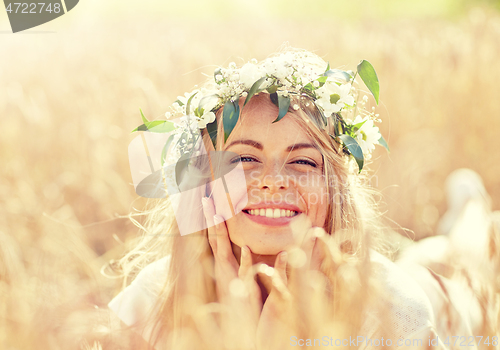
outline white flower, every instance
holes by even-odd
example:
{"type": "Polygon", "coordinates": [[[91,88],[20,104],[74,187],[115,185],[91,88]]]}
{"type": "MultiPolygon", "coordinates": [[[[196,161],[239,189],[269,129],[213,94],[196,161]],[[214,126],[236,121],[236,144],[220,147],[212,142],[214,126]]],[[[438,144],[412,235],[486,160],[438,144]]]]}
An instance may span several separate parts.
{"type": "Polygon", "coordinates": [[[199,110],[203,109],[204,113],[206,113],[212,111],[219,103],[219,96],[218,96],[214,94],[210,94],[210,95],[203,96],[200,100],[198,106],[199,110]]]}
{"type": "Polygon", "coordinates": [[[264,76],[265,76],[265,72],[259,67],[256,65],[251,63],[247,63],[241,68],[239,72],[239,76],[240,82],[244,85],[245,89],[250,89],[255,82],[264,76]]]}
{"type": "Polygon", "coordinates": [[[199,129],[203,129],[205,128],[207,124],[212,123],[215,119],[215,115],[214,113],[209,111],[209,112],[204,113],[202,117],[198,121],[198,127],[199,129]]]}
{"type": "Polygon", "coordinates": [[[350,95],[350,91],[351,85],[349,84],[338,85],[334,82],[328,80],[322,87],[317,89],[316,93],[320,98],[316,101],[316,105],[320,106],[324,111],[326,116],[329,117],[332,113],[336,113],[340,111],[340,110],[347,105],[351,107],[354,103],[354,97],[350,95]]]}
{"type": "Polygon", "coordinates": [[[357,124],[362,122],[366,120],[359,130],[356,131],[356,140],[360,146],[362,150],[364,155],[370,154],[374,149],[375,145],[379,143],[380,135],[379,128],[375,126],[373,120],[367,117],[363,118],[358,115],[354,120],[353,124],[357,124]]]}

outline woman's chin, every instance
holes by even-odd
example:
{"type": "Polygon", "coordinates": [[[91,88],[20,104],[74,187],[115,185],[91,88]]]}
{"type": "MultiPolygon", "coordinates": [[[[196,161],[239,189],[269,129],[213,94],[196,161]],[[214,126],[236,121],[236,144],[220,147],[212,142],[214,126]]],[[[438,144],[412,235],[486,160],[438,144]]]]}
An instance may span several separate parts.
{"type": "Polygon", "coordinates": [[[267,235],[262,235],[264,236],[254,235],[242,240],[242,246],[246,245],[250,248],[251,252],[255,255],[277,255],[282,251],[290,249],[293,245],[293,237],[291,231],[288,235],[282,235],[278,237],[276,236],[271,238],[267,235]]]}

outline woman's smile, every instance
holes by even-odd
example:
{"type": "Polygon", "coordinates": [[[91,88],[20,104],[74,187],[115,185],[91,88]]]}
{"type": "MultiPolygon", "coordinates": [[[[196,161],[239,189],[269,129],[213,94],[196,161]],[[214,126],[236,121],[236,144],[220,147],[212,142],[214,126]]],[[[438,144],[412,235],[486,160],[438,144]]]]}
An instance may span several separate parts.
{"type": "Polygon", "coordinates": [[[261,225],[274,226],[283,226],[287,225],[296,217],[302,213],[297,206],[285,203],[276,203],[272,204],[261,204],[248,206],[243,212],[249,219],[256,223],[261,225]]]}

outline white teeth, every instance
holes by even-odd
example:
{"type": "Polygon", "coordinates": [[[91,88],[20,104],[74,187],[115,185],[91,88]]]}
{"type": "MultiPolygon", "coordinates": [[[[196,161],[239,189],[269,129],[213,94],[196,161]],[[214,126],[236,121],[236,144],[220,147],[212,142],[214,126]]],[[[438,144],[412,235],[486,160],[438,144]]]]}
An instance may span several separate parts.
{"type": "Polygon", "coordinates": [[[261,208],[263,209],[254,209],[248,210],[249,215],[259,216],[263,216],[271,218],[290,217],[294,216],[296,213],[295,211],[282,209],[275,209],[269,208],[265,209],[261,208]]]}

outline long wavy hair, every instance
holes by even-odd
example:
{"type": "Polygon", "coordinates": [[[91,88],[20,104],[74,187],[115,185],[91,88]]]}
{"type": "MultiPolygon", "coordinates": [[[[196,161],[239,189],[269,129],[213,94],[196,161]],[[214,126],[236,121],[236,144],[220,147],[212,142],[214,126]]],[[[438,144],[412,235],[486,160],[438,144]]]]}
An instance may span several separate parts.
{"type": "MultiPolygon", "coordinates": [[[[156,303],[157,307],[147,323],[136,327],[149,327],[151,336],[150,343],[159,349],[164,345],[173,349],[217,349],[234,348],[234,342],[238,341],[238,327],[244,327],[244,318],[240,325],[232,324],[233,329],[224,329],[221,325],[221,315],[225,313],[218,301],[214,276],[214,256],[208,241],[206,229],[186,236],[180,236],[169,198],[148,200],[147,209],[140,214],[147,218],[142,226],[132,215],[132,220],[144,232],[139,240],[133,243],[133,248],[120,260],[119,264],[125,277],[131,278],[145,266],[166,256],[170,256],[167,275],[162,283],[163,287],[156,303]]],[[[322,238],[333,255],[342,257],[335,265],[324,263],[321,268],[327,280],[326,287],[330,300],[316,310],[310,310],[309,315],[295,315],[297,332],[305,332],[304,327],[318,330],[339,321],[344,314],[351,324],[359,326],[361,312],[357,313],[352,310],[361,309],[360,300],[366,299],[366,289],[359,288],[352,292],[353,285],[363,286],[364,275],[361,270],[368,268],[367,250],[373,248],[380,251],[384,249],[376,193],[369,185],[369,175],[365,169],[361,175],[353,168],[353,164],[340,145],[329,135],[334,135],[335,118],[329,118],[325,128],[322,117],[311,99],[303,96],[292,96],[291,106],[298,104],[299,110],[290,109],[285,118],[292,118],[310,138],[323,156],[324,172],[328,194],[330,199],[324,228],[328,236],[322,238]],[[339,281],[338,266],[342,260],[358,272],[349,274],[344,273],[342,278],[353,278],[361,282],[357,284],[339,281]]],[[[278,110],[271,101],[269,93],[263,92],[254,96],[250,103],[242,109],[240,119],[244,120],[252,108],[260,108],[266,104],[278,110]]],[[[221,108],[216,115],[219,135],[224,135],[221,108]]],[[[224,150],[224,138],[218,137],[216,150],[224,150]]],[[[207,145],[211,141],[205,131],[203,138],[207,145]]],[[[319,64],[324,61],[318,57],[319,64]]]]}

